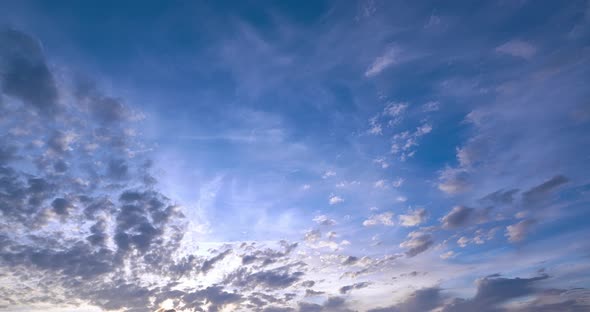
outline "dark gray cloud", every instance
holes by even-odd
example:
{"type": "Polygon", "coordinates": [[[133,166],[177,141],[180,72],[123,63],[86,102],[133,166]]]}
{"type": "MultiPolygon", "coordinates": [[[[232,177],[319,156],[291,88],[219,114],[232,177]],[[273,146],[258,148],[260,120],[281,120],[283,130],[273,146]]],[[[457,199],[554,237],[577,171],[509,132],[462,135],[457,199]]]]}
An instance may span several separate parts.
{"type": "Polygon", "coordinates": [[[360,289],[368,287],[371,284],[368,282],[360,282],[351,285],[347,285],[340,288],[339,290],[340,294],[346,294],[355,289],[360,289]]]}
{"type": "Polygon", "coordinates": [[[547,198],[550,194],[552,192],[560,186],[570,181],[564,176],[560,175],[556,175],[550,179],[545,182],[530,189],[523,193],[523,199],[526,204],[534,204],[538,202],[547,198]]]}
{"type": "Polygon", "coordinates": [[[348,256],[342,261],[342,265],[352,265],[358,262],[359,258],[354,256],[348,256]]]}
{"type": "MultiPolygon", "coordinates": [[[[119,100],[103,94],[97,87],[67,104],[59,103],[56,78],[45,60],[40,43],[30,35],[11,29],[1,28],[0,33],[0,78],[2,96],[17,99],[9,106],[0,106],[0,116],[11,116],[0,120],[0,131],[11,134],[0,138],[0,262],[3,274],[12,274],[23,286],[33,282],[38,289],[54,299],[41,300],[33,294],[35,289],[10,298],[15,306],[55,300],[61,304],[75,303],[79,299],[106,309],[126,309],[130,311],[145,311],[151,307],[150,298],[169,291],[153,285],[140,285],[136,277],[148,272],[166,277],[181,275],[185,272],[193,272],[199,262],[190,257],[174,261],[171,256],[177,248],[184,232],[183,216],[175,204],[155,188],[156,180],[150,175],[149,156],[133,153],[138,147],[131,141],[125,129],[132,128],[130,110],[119,100]],[[58,289],[63,297],[51,296],[58,289]],[[17,126],[26,130],[11,131],[17,126]],[[133,154],[133,162],[127,160],[133,154]],[[152,177],[147,184],[146,176],[152,177]]],[[[206,300],[215,301],[216,294],[211,290],[203,296],[211,296],[206,300]]],[[[68,83],[64,83],[60,93],[69,94],[68,83]]]]}
{"type": "Polygon", "coordinates": [[[518,189],[514,189],[506,190],[503,189],[496,191],[485,196],[480,199],[481,202],[485,204],[500,205],[508,205],[514,203],[514,197],[519,191],[518,189]]]}
{"type": "Polygon", "coordinates": [[[486,277],[478,281],[477,286],[477,291],[474,297],[470,299],[461,299],[455,298],[449,304],[445,305],[442,311],[447,312],[456,312],[479,311],[485,312],[502,311],[501,305],[513,299],[522,297],[532,295],[540,291],[537,287],[537,283],[548,278],[546,275],[529,278],[514,278],[492,277],[486,277]]]}
{"type": "Polygon", "coordinates": [[[78,77],[74,94],[76,97],[84,106],[100,123],[110,125],[127,120],[131,117],[131,110],[123,104],[123,100],[103,94],[94,81],[88,77],[78,77]]]}
{"type": "Polygon", "coordinates": [[[424,232],[415,231],[408,234],[407,240],[401,243],[400,247],[409,249],[405,253],[407,257],[413,257],[425,251],[433,245],[434,241],[432,235],[424,232]]]}
{"type": "Polygon", "coordinates": [[[464,206],[455,206],[450,212],[441,219],[442,226],[446,229],[453,229],[466,226],[471,225],[482,222],[487,221],[490,210],[490,208],[477,209],[464,206]]]}
{"type": "Polygon", "coordinates": [[[211,258],[204,261],[201,267],[201,271],[205,273],[206,273],[212,269],[215,264],[216,263],[223,260],[226,256],[230,254],[232,251],[231,249],[228,249],[211,258]]]}
{"type": "Polygon", "coordinates": [[[226,278],[226,283],[243,288],[255,288],[259,287],[273,289],[282,289],[290,286],[299,281],[304,274],[304,272],[298,271],[290,272],[288,267],[284,266],[275,269],[252,272],[246,268],[241,268],[229,274],[226,278]]]}
{"type": "Polygon", "coordinates": [[[51,205],[55,213],[59,215],[66,215],[70,212],[68,211],[74,208],[74,207],[70,201],[64,198],[56,198],[52,201],[51,205]]]}
{"type": "Polygon", "coordinates": [[[400,303],[388,307],[369,310],[369,312],[420,312],[433,310],[447,312],[470,312],[474,311],[489,312],[572,311],[587,311],[590,307],[589,303],[583,297],[588,295],[588,291],[584,289],[578,293],[574,291],[553,289],[543,289],[540,285],[543,281],[549,278],[546,274],[530,278],[506,278],[496,274],[478,280],[475,296],[469,299],[459,298],[451,298],[443,293],[442,289],[435,287],[417,290],[400,303]],[[505,304],[515,299],[530,297],[534,299],[515,307],[506,307],[505,304]]]}
{"type": "Polygon", "coordinates": [[[439,288],[436,287],[432,288],[426,288],[418,290],[413,293],[407,298],[402,302],[391,307],[381,308],[369,310],[369,312],[415,312],[430,311],[438,307],[443,301],[443,297],[439,288]]]}
{"type": "Polygon", "coordinates": [[[58,108],[58,93],[55,80],[46,62],[40,42],[31,36],[23,32],[10,28],[2,27],[0,30],[0,45],[2,48],[0,51],[0,76],[2,87],[4,94],[20,99],[27,105],[33,107],[43,114],[52,114],[56,112],[58,108]]]}
{"type": "Polygon", "coordinates": [[[226,292],[222,286],[211,286],[201,290],[186,294],[182,297],[183,301],[187,303],[187,308],[199,308],[205,304],[210,304],[210,305],[207,311],[210,312],[216,312],[228,304],[240,302],[243,298],[241,295],[234,292],[226,292]]]}

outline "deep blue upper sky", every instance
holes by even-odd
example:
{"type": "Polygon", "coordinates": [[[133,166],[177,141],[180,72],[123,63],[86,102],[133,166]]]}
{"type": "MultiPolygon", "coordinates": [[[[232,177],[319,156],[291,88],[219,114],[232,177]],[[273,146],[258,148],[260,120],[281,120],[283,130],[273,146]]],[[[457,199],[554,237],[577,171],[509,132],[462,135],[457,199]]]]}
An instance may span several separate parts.
{"type": "Polygon", "coordinates": [[[588,266],[590,141],[590,1],[395,1],[363,0],[359,1],[2,1],[0,10],[0,311],[164,311],[171,308],[180,311],[588,311],[590,279],[588,266]]]}

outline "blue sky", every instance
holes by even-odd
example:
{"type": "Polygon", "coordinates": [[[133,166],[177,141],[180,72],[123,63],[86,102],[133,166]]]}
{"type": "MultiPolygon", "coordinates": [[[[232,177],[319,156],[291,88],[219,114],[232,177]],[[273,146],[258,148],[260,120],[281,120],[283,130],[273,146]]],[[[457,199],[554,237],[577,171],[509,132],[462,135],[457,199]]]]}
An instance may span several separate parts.
{"type": "Polygon", "coordinates": [[[3,1],[0,11],[0,311],[446,311],[587,311],[590,307],[589,226],[590,118],[590,2],[586,1],[370,1],[3,1]]]}

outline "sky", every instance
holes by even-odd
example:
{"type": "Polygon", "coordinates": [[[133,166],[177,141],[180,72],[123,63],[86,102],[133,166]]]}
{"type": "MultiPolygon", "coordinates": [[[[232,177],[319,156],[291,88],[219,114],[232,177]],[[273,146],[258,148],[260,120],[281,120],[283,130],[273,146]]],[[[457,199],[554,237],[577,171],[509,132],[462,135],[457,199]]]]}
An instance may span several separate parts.
{"type": "Polygon", "coordinates": [[[479,1],[294,1],[72,1],[21,1],[0,1],[0,311],[93,312],[115,311],[144,312],[225,312],[229,311],[292,312],[469,312],[590,311],[590,65],[590,1],[499,0],[479,1]]]}

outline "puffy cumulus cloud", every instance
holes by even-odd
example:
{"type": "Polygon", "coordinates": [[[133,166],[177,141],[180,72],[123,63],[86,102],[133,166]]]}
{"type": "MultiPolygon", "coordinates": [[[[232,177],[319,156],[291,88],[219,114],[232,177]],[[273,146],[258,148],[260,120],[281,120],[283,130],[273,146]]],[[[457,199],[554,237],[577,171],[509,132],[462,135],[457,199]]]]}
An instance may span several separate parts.
{"type": "Polygon", "coordinates": [[[410,227],[419,225],[426,221],[428,215],[427,211],[423,208],[419,208],[411,211],[407,214],[400,215],[399,217],[400,225],[407,227],[410,227]]]}
{"type": "Polygon", "coordinates": [[[457,228],[471,225],[487,221],[489,213],[489,209],[480,209],[472,208],[464,206],[454,206],[450,212],[441,218],[441,222],[444,229],[453,229],[457,228]]]}
{"type": "Polygon", "coordinates": [[[333,251],[339,250],[343,247],[350,245],[350,242],[347,240],[342,240],[339,242],[335,240],[338,236],[335,232],[330,232],[326,235],[326,239],[322,239],[322,235],[321,231],[317,229],[313,229],[306,232],[304,236],[304,240],[306,241],[306,245],[310,248],[315,249],[329,249],[333,251]]]}
{"type": "Polygon", "coordinates": [[[526,219],[515,224],[510,225],[506,227],[506,236],[510,242],[518,242],[524,240],[530,232],[532,228],[536,223],[536,221],[530,219],[526,219]]]}
{"type": "Polygon", "coordinates": [[[336,195],[331,195],[329,198],[329,204],[331,205],[335,205],[343,202],[345,200],[341,197],[336,195]]]}
{"type": "Polygon", "coordinates": [[[413,231],[408,234],[407,240],[401,243],[400,247],[408,249],[405,253],[407,257],[413,257],[419,254],[424,252],[428,249],[434,244],[434,240],[432,235],[428,233],[420,231],[413,231]]]}
{"type": "Polygon", "coordinates": [[[469,176],[467,170],[460,168],[452,168],[448,167],[440,172],[438,188],[442,191],[446,193],[451,195],[461,193],[469,189],[470,186],[469,181],[469,176]]]}
{"type": "Polygon", "coordinates": [[[383,212],[385,213],[371,215],[367,220],[363,221],[363,226],[367,226],[366,227],[378,225],[392,226],[395,224],[393,220],[394,213],[392,212],[383,212]]]}
{"type": "MultiPolygon", "coordinates": [[[[0,52],[0,80],[2,87],[2,97],[10,99],[10,105],[0,107],[2,115],[12,117],[0,121],[0,131],[7,133],[17,127],[26,127],[28,131],[18,131],[19,136],[8,136],[1,138],[7,141],[0,150],[0,238],[0,266],[5,274],[2,278],[15,278],[14,290],[31,282],[33,277],[37,280],[29,292],[8,295],[14,306],[31,304],[36,293],[52,288],[56,298],[65,297],[60,303],[69,304],[82,300],[105,309],[145,310],[152,306],[149,297],[158,293],[155,287],[166,287],[166,277],[177,264],[172,255],[177,250],[184,233],[183,215],[179,207],[155,187],[156,180],[150,173],[149,156],[136,152],[134,162],[128,162],[128,153],[140,148],[139,143],[132,140],[124,129],[135,127],[133,122],[109,111],[129,110],[124,107],[102,102],[89,110],[85,101],[76,100],[75,91],[69,88],[71,77],[54,75],[44,55],[40,42],[28,34],[14,29],[1,28],[0,41],[3,48],[0,52]],[[134,278],[146,273],[163,275],[161,285],[144,286],[134,278]],[[80,146],[81,142],[101,144],[101,153],[89,153],[80,146]],[[20,140],[40,143],[24,146],[20,140]],[[63,102],[61,97],[74,100],[63,102]],[[102,127],[108,121],[109,129],[102,127]]],[[[95,87],[94,97],[107,98],[99,89],[95,87]]]]}
{"type": "Polygon", "coordinates": [[[328,226],[335,225],[337,222],[333,219],[332,219],[325,215],[319,215],[315,217],[314,216],[313,221],[320,225],[328,226]]]}
{"type": "Polygon", "coordinates": [[[383,179],[382,179],[380,180],[379,180],[374,183],[374,187],[377,188],[383,189],[387,187],[387,181],[383,179]]]}
{"type": "Polygon", "coordinates": [[[323,173],[322,178],[325,179],[336,176],[336,172],[331,170],[328,170],[323,173]]]}

